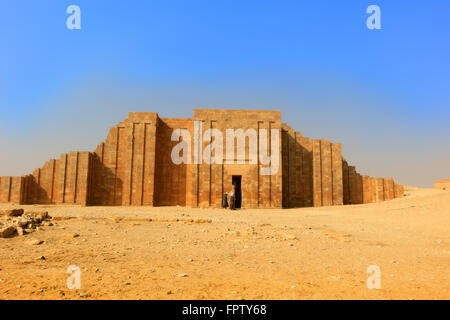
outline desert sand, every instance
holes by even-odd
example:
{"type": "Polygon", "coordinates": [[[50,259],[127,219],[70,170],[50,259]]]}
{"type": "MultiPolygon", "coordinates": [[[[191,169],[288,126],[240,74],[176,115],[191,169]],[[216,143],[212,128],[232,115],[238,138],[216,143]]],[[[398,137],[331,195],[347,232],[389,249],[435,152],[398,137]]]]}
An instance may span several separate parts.
{"type": "Polygon", "coordinates": [[[92,207],[35,205],[29,206],[0,205],[0,208],[20,207],[25,209],[46,210],[53,218],[53,226],[45,226],[27,235],[0,239],[0,299],[444,299],[450,299],[450,192],[430,189],[406,188],[404,198],[373,204],[317,208],[228,210],[175,207],[92,207]],[[69,265],[77,265],[81,271],[81,290],[69,290],[66,285],[69,265]],[[371,265],[379,266],[381,273],[381,289],[368,289],[366,282],[369,276],[366,268],[371,265]],[[29,244],[31,238],[44,242],[38,245],[29,244]]]}

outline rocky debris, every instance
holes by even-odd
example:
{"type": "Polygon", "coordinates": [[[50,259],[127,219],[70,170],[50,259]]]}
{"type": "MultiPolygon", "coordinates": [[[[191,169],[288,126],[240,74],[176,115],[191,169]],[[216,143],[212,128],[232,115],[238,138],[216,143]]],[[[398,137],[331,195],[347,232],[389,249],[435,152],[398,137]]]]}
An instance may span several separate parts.
{"type": "Polygon", "coordinates": [[[24,211],[23,209],[1,209],[0,212],[0,216],[11,216],[9,217],[19,216],[23,215],[24,211]]]}
{"type": "Polygon", "coordinates": [[[189,276],[185,273],[184,273],[177,274],[177,277],[184,278],[184,277],[188,277],[189,276]]]}
{"type": "Polygon", "coordinates": [[[24,229],[21,227],[17,227],[16,229],[17,233],[19,236],[23,236],[25,233],[24,229]]]}
{"type": "Polygon", "coordinates": [[[16,233],[16,228],[13,226],[4,225],[0,225],[0,238],[6,238],[11,236],[16,233]]]}
{"type": "Polygon", "coordinates": [[[30,215],[34,216],[42,221],[43,221],[50,218],[47,211],[32,211],[27,210],[26,212],[25,210],[25,215],[30,215]]]}
{"type": "Polygon", "coordinates": [[[79,237],[79,234],[75,233],[71,234],[73,233],[69,234],[61,234],[59,237],[62,239],[71,239],[79,237]]]}
{"type": "Polygon", "coordinates": [[[39,245],[43,243],[44,243],[44,241],[36,239],[31,239],[25,242],[25,243],[29,245],[39,245]]]}
{"type": "Polygon", "coordinates": [[[286,234],[284,237],[285,240],[297,240],[297,237],[294,235],[290,234],[286,234]]]}
{"type": "Polygon", "coordinates": [[[43,230],[39,227],[45,222],[47,226],[48,225],[46,220],[51,219],[47,211],[26,211],[25,213],[23,209],[4,209],[0,211],[0,238],[5,238],[10,237],[16,234],[20,236],[33,232],[37,230],[43,230]]]}

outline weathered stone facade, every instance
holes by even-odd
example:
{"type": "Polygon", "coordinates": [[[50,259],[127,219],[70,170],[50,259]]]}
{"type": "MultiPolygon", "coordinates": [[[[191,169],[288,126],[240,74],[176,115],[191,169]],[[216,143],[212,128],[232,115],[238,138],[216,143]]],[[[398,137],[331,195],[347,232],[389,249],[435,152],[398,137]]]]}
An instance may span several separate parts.
{"type": "MultiPolygon", "coordinates": [[[[21,177],[0,177],[0,203],[105,205],[126,206],[163,206],[220,207],[223,193],[231,191],[233,178],[240,181],[242,208],[268,208],[322,206],[369,203],[393,199],[403,195],[403,187],[389,178],[373,178],[361,175],[342,158],[341,144],[325,140],[318,140],[306,138],[281,121],[281,111],[271,111],[206,109],[195,109],[193,118],[160,118],[154,112],[131,112],[126,120],[111,128],[105,142],[101,143],[94,152],[73,152],[61,155],[60,159],[48,161],[42,168],[34,170],[33,174],[21,177]],[[275,141],[271,134],[272,129],[279,129],[279,150],[280,168],[274,174],[266,175],[260,173],[267,165],[251,162],[248,142],[245,155],[242,159],[235,157],[236,164],[203,162],[175,164],[171,158],[172,148],[180,142],[171,140],[172,132],[178,129],[188,130],[193,141],[197,137],[205,149],[212,141],[204,141],[204,132],[209,129],[217,129],[224,132],[228,129],[252,129],[257,133],[258,149],[260,145],[260,129],[267,129],[269,145],[275,141]],[[194,121],[201,121],[201,130],[195,131],[194,121]]],[[[191,151],[196,149],[191,140],[191,151]]],[[[227,148],[223,140],[223,150],[227,148]]]]}

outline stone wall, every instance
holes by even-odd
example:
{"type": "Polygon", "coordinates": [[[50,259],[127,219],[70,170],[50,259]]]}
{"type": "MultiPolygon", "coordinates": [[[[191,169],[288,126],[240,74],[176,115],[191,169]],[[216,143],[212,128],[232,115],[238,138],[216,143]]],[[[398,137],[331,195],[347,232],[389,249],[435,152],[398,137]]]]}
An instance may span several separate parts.
{"type": "MultiPolygon", "coordinates": [[[[244,158],[239,158],[237,152],[237,138],[234,142],[235,150],[233,159],[226,159],[226,148],[225,135],[226,129],[241,129],[245,132],[249,129],[255,129],[258,147],[256,151],[259,155],[260,129],[267,129],[266,136],[269,147],[268,156],[270,153],[271,129],[281,129],[281,113],[277,111],[270,111],[207,109],[195,109],[193,121],[202,121],[202,132],[192,133],[192,138],[196,133],[199,140],[207,129],[217,129],[224,133],[223,149],[225,161],[221,164],[211,163],[194,164],[190,166],[191,178],[190,192],[192,196],[191,201],[188,205],[196,207],[220,207],[223,192],[232,192],[232,176],[242,176],[242,207],[249,208],[259,208],[282,207],[282,157],[281,150],[279,150],[280,167],[276,174],[270,175],[261,175],[261,170],[267,166],[258,162],[254,164],[250,163],[249,139],[247,138],[244,158]],[[227,160],[235,162],[229,165],[227,160]]],[[[204,150],[212,141],[203,141],[202,146],[204,150]]],[[[281,147],[281,133],[278,142],[281,147]]]]}
{"type": "Polygon", "coordinates": [[[91,153],[87,152],[72,152],[68,154],[62,154],[59,160],[54,159],[50,160],[41,168],[36,169],[33,174],[20,177],[11,177],[12,185],[10,195],[10,201],[6,201],[6,196],[1,197],[8,188],[3,182],[8,180],[2,177],[0,181],[0,202],[8,202],[28,204],[74,204],[87,205],[89,189],[88,186],[88,180],[90,176],[91,153]]]}
{"type": "Polygon", "coordinates": [[[0,203],[19,203],[17,204],[23,203],[23,195],[24,177],[13,177],[7,176],[9,177],[0,177],[0,203]]]}
{"type": "Polygon", "coordinates": [[[110,129],[106,142],[100,144],[94,152],[93,158],[89,204],[94,205],[154,205],[154,191],[156,136],[156,129],[158,121],[158,117],[156,113],[149,112],[141,113],[133,111],[125,121],[110,129]]]}
{"type": "Polygon", "coordinates": [[[100,143],[94,152],[73,152],[61,155],[60,159],[52,159],[31,174],[21,177],[0,177],[0,203],[53,204],[147,206],[165,206],[220,207],[224,192],[231,192],[233,176],[240,176],[242,180],[242,208],[267,208],[325,206],[370,203],[393,199],[403,196],[403,187],[389,178],[377,179],[362,175],[342,157],[341,144],[325,140],[310,139],[281,122],[281,111],[271,111],[211,109],[195,109],[193,118],[159,118],[155,112],[130,112],[127,119],[110,129],[105,142],[100,143]],[[172,141],[172,133],[177,129],[187,131],[191,137],[190,150],[190,163],[174,164],[171,158],[172,150],[180,141],[172,141]],[[247,130],[254,132],[256,150],[249,149],[250,136],[245,138],[245,155],[237,154],[238,139],[234,138],[234,154],[231,159],[226,158],[227,144],[226,129],[243,129],[244,134],[247,130]],[[195,153],[202,152],[202,159],[208,147],[217,138],[212,136],[206,139],[204,135],[208,129],[217,129],[224,134],[222,142],[224,161],[219,163],[214,161],[215,149],[210,150],[211,161],[204,160],[200,163],[194,163],[195,153]],[[266,141],[268,145],[267,155],[272,156],[270,149],[272,143],[279,143],[280,168],[270,176],[262,174],[268,167],[260,161],[260,141],[266,141]],[[279,130],[279,140],[272,136],[271,129],[279,130]],[[258,155],[253,163],[254,152],[258,155]],[[201,142],[196,147],[195,139],[201,142]]]}
{"type": "Polygon", "coordinates": [[[301,133],[294,130],[284,123],[283,128],[283,146],[282,150],[283,158],[283,207],[290,207],[320,206],[343,205],[344,190],[343,179],[343,166],[341,148],[340,143],[332,143],[328,140],[314,140],[302,136],[301,133]]]}
{"type": "Polygon", "coordinates": [[[391,178],[375,178],[357,173],[354,166],[349,166],[346,160],[343,161],[344,189],[344,204],[353,204],[374,203],[402,197],[404,193],[404,186],[397,183],[391,178]]]}
{"type": "Polygon", "coordinates": [[[448,180],[436,180],[434,185],[436,189],[445,190],[450,191],[450,179],[446,179],[448,180]]]}

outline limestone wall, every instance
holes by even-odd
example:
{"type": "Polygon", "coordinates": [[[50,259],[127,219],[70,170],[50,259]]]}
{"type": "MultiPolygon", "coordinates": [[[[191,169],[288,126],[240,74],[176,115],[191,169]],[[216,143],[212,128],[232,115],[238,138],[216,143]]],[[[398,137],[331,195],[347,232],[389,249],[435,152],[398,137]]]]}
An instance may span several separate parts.
{"type": "MultiPolygon", "coordinates": [[[[0,177],[0,203],[52,204],[162,206],[221,207],[223,192],[231,192],[233,176],[242,176],[242,208],[267,208],[323,206],[370,203],[393,199],[403,196],[404,188],[389,178],[374,178],[362,175],[342,157],[341,144],[325,140],[310,139],[281,122],[281,111],[210,109],[195,109],[193,118],[159,118],[155,112],[130,112],[128,118],[109,130],[106,140],[98,145],[94,152],[71,152],[49,161],[29,175],[21,177],[0,177]],[[215,138],[203,139],[207,129],[217,129],[223,133],[223,162],[218,163],[205,159],[200,163],[194,163],[196,149],[194,143],[196,138],[201,143],[201,157],[215,138]],[[191,152],[190,163],[174,164],[171,158],[172,149],[181,141],[170,141],[175,129],[185,129],[191,137],[191,152]],[[234,154],[230,160],[226,156],[227,144],[226,129],[254,130],[255,136],[245,138],[245,155],[237,154],[237,138],[234,142],[234,154]],[[273,156],[270,151],[272,143],[278,143],[280,147],[277,154],[280,161],[278,170],[268,175],[262,174],[269,166],[262,163],[260,157],[260,142],[265,138],[268,145],[267,156],[273,156]],[[279,130],[279,140],[273,140],[271,129],[279,130]],[[255,139],[256,149],[250,150],[249,145],[250,139],[255,139]],[[201,123],[201,130],[195,130],[195,123],[201,123]],[[255,152],[257,161],[251,163],[255,152]]],[[[210,156],[214,159],[215,151],[210,149],[210,156]]]]}
{"type": "MultiPolygon", "coordinates": [[[[226,148],[225,135],[226,129],[243,129],[244,133],[248,129],[254,129],[256,133],[258,149],[255,151],[259,154],[260,129],[267,129],[266,136],[268,144],[268,156],[270,153],[271,129],[281,129],[281,113],[277,111],[230,110],[195,109],[193,121],[202,121],[202,132],[192,133],[192,137],[197,134],[197,139],[201,139],[205,131],[212,128],[217,129],[224,133],[223,149],[225,161],[221,164],[202,162],[202,164],[194,164],[190,165],[191,178],[190,192],[192,200],[187,204],[196,207],[220,207],[223,192],[232,192],[232,176],[242,176],[242,207],[249,208],[259,208],[282,207],[282,157],[281,150],[279,150],[280,167],[276,174],[268,175],[261,174],[261,170],[267,166],[260,163],[258,158],[258,163],[250,164],[250,155],[248,147],[248,139],[246,139],[246,150],[243,158],[238,158],[237,147],[237,138],[234,142],[235,150],[233,159],[226,159],[226,148]],[[226,160],[232,160],[235,164],[228,164],[226,160]]],[[[204,150],[212,141],[203,141],[202,146],[204,150]]],[[[278,142],[281,147],[282,139],[280,133],[278,142]]]]}
{"type": "Polygon", "coordinates": [[[23,203],[23,193],[24,177],[13,177],[7,176],[9,177],[0,177],[0,203],[23,203]]]}
{"type": "Polygon", "coordinates": [[[115,127],[111,128],[105,142],[100,144],[94,152],[93,158],[89,204],[96,205],[154,205],[155,152],[156,148],[156,130],[158,119],[157,114],[151,112],[145,113],[131,112],[126,120],[115,127]]]}
{"type": "Polygon", "coordinates": [[[284,123],[283,128],[283,207],[321,206],[342,205],[344,196],[343,173],[343,165],[341,147],[340,143],[332,143],[328,140],[315,140],[304,137],[284,123]]]}
{"type": "Polygon", "coordinates": [[[436,180],[434,185],[436,189],[445,190],[450,190],[450,179],[446,179],[448,180],[436,180]]]}
{"type": "Polygon", "coordinates": [[[33,174],[20,177],[0,177],[0,202],[7,202],[27,204],[75,204],[86,205],[88,201],[88,181],[90,173],[91,155],[89,152],[72,152],[68,154],[62,154],[60,159],[57,160],[53,159],[49,161],[41,168],[36,169],[33,174]]]}

